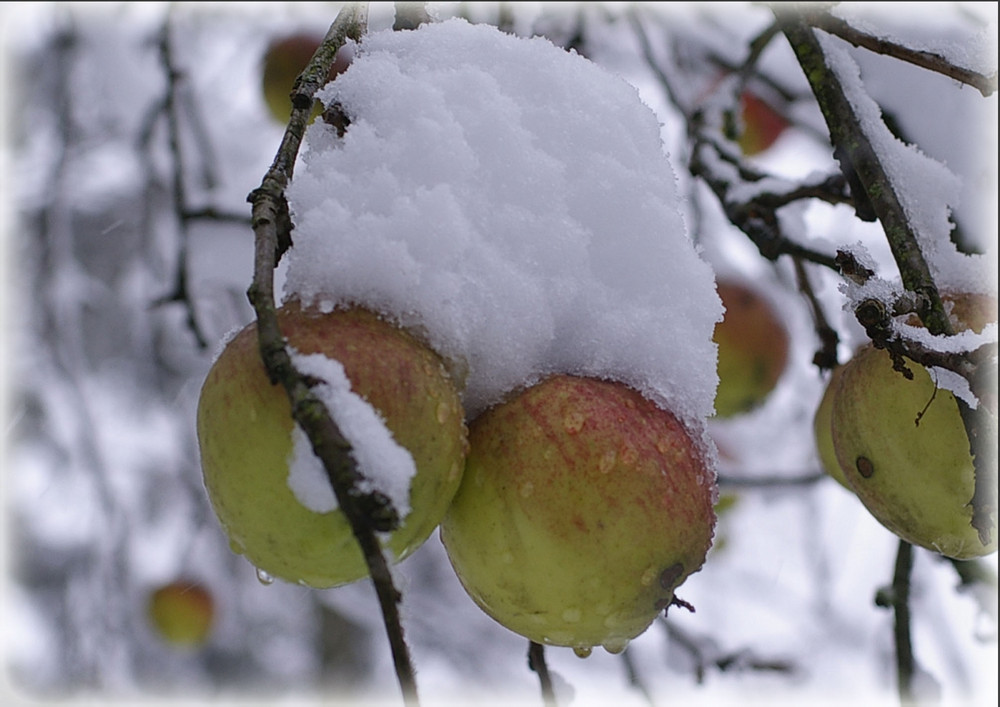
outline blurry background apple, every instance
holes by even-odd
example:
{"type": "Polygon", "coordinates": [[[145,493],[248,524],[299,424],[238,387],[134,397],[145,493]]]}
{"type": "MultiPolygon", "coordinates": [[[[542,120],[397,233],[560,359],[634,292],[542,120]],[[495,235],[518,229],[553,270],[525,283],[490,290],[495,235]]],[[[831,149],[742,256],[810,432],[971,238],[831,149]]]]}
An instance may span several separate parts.
{"type": "MultiPolygon", "coordinates": [[[[203,385],[197,413],[197,430],[204,478],[209,497],[235,551],[242,553],[259,569],[277,578],[316,587],[336,586],[367,576],[367,567],[347,521],[340,509],[321,512],[304,505],[288,483],[295,427],[284,388],[270,383],[259,355],[256,323],[251,323],[230,341],[214,364],[203,385]]],[[[301,354],[321,353],[341,363],[354,393],[364,398],[381,416],[396,443],[409,452],[417,470],[410,483],[409,512],[386,543],[396,561],[405,558],[423,542],[437,526],[460,483],[467,443],[464,413],[459,396],[441,358],[413,335],[371,312],[356,307],[320,314],[291,303],[278,309],[279,326],[290,344],[301,354]]]]}
{"type": "Polygon", "coordinates": [[[748,156],[752,156],[762,153],[773,145],[790,124],[787,118],[779,112],[767,102],[751,91],[743,91],[740,104],[743,129],[738,138],[738,142],[743,153],[748,156]]]}
{"type": "Polygon", "coordinates": [[[724,319],[716,325],[714,339],[718,346],[718,367],[719,383],[715,403],[717,417],[726,418],[748,412],[761,404],[775,387],[786,367],[789,354],[789,337],[785,326],[769,302],[749,285],[740,282],[720,280],[716,289],[725,308],[724,319]]]}
{"type": "Polygon", "coordinates": [[[178,580],[156,587],[148,597],[147,613],[152,624],[161,638],[168,643],[179,646],[199,646],[207,640],[213,625],[215,610],[214,598],[208,588],[198,582],[185,580],[178,580]]]}
{"type": "Polygon", "coordinates": [[[701,446],[669,411],[665,411],[625,384],[591,378],[557,375],[519,392],[474,420],[470,426],[470,448],[464,481],[442,524],[441,536],[458,577],[475,602],[502,625],[536,642],[571,647],[583,656],[598,644],[615,653],[621,650],[671,604],[676,588],[704,563],[714,532],[714,473],[701,446]]]}
{"type": "MultiPolygon", "coordinates": [[[[287,123],[292,108],[290,93],[296,79],[304,69],[322,42],[323,35],[305,32],[299,32],[274,39],[267,48],[262,60],[261,81],[262,93],[270,114],[279,123],[287,123]]],[[[327,79],[331,80],[346,69],[352,58],[352,50],[345,46],[338,53],[327,79]]],[[[313,117],[320,111],[316,108],[313,117]]]]}

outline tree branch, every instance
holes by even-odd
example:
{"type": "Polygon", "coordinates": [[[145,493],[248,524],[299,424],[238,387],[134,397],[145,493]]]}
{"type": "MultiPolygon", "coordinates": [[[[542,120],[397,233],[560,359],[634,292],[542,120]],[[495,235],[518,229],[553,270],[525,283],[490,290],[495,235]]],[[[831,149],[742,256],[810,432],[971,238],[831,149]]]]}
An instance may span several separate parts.
{"type": "Polygon", "coordinates": [[[989,76],[968,68],[958,66],[943,56],[929,51],[914,49],[867,33],[851,25],[846,21],[831,14],[827,11],[803,13],[803,19],[810,25],[839,37],[855,46],[898,59],[945,76],[975,88],[986,98],[997,90],[998,78],[997,71],[989,76]]]}
{"type": "Polygon", "coordinates": [[[915,661],[912,647],[909,604],[910,590],[910,579],[913,561],[913,546],[904,540],[900,540],[898,548],[891,588],[882,589],[876,592],[875,604],[885,608],[892,608],[894,612],[894,638],[896,646],[897,680],[898,692],[902,705],[914,704],[913,679],[915,672],[915,661]]]}
{"type": "Polygon", "coordinates": [[[556,707],[557,703],[555,697],[554,688],[545,658],[544,649],[543,645],[533,641],[529,641],[528,662],[529,668],[539,676],[540,686],[544,704],[547,707],[556,707]]]}
{"type": "MultiPolygon", "coordinates": [[[[830,68],[815,30],[798,16],[774,10],[815,95],[828,127],[831,140],[846,176],[857,179],[880,222],[901,275],[904,288],[916,296],[918,317],[932,334],[954,334],[953,329],[915,233],[893,184],[874,148],[871,136],[867,134],[850,101],[837,73],[830,68]]],[[[996,417],[981,404],[974,410],[963,398],[956,398],[969,441],[975,472],[975,491],[970,503],[972,507],[972,523],[984,545],[988,544],[996,529],[996,470],[995,463],[996,417]]],[[[981,400],[988,399],[990,389],[982,386],[991,376],[979,374],[976,358],[966,355],[969,365],[966,377],[974,394],[981,400]]],[[[884,336],[872,338],[874,345],[885,348],[897,337],[887,328],[884,336]]],[[[860,306],[855,314],[867,330],[875,331],[864,320],[867,314],[860,306]]]]}
{"type": "Polygon", "coordinates": [[[311,388],[308,380],[294,368],[277,320],[274,296],[274,270],[285,249],[290,246],[292,225],[284,192],[289,181],[311,111],[315,94],[328,74],[337,52],[348,39],[360,40],[367,24],[367,4],[349,2],[340,12],[308,66],[296,81],[292,91],[292,113],[278,152],[260,187],[249,195],[255,239],[254,278],[247,295],[256,312],[261,356],[272,382],[283,385],[290,401],[293,417],[309,438],[315,454],[323,463],[340,507],[349,522],[365,558],[380,604],[398,678],[405,702],[414,705],[418,703],[415,674],[404,638],[399,613],[400,594],[394,586],[389,566],[375,531],[379,528],[367,511],[365,499],[357,484],[360,476],[350,452],[351,447],[311,388]]]}

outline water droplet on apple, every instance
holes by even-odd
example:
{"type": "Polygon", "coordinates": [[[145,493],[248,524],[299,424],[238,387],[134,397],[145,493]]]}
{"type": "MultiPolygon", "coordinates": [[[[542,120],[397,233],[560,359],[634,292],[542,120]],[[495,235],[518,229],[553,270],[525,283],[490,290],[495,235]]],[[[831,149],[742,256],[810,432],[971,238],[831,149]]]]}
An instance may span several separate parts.
{"type": "Polygon", "coordinates": [[[613,468],[617,459],[617,453],[613,450],[607,450],[602,456],[599,462],[599,471],[603,474],[609,473],[613,468]]]}
{"type": "Polygon", "coordinates": [[[618,639],[609,639],[602,644],[605,650],[609,653],[614,654],[618,654],[624,651],[630,642],[629,639],[623,638],[618,639]]]}
{"type": "Polygon", "coordinates": [[[256,568],[256,575],[259,582],[263,585],[267,586],[273,584],[274,580],[274,577],[265,571],[259,568],[256,568]]]}
{"type": "Polygon", "coordinates": [[[592,647],[588,646],[577,646],[572,649],[576,656],[582,659],[586,658],[590,656],[592,652],[592,647]]]}
{"type": "Polygon", "coordinates": [[[450,416],[450,406],[446,402],[442,401],[438,405],[436,409],[436,416],[439,424],[445,424],[448,420],[450,416]]]}
{"type": "Polygon", "coordinates": [[[656,566],[650,566],[645,570],[640,578],[640,582],[642,586],[650,586],[658,574],[656,566]]]}
{"type": "Polygon", "coordinates": [[[534,487],[533,483],[527,482],[520,486],[519,491],[521,497],[526,498],[530,497],[533,493],[534,487]]]}
{"type": "Polygon", "coordinates": [[[567,609],[562,612],[562,619],[568,623],[575,623],[580,621],[581,617],[581,611],[578,609],[567,609]]]}

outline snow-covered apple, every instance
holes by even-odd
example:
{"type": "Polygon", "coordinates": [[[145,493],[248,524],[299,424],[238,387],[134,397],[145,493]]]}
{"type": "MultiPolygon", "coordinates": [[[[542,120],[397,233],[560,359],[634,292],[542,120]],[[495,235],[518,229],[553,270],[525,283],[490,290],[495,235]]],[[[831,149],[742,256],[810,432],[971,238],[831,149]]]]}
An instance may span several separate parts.
{"type": "Polygon", "coordinates": [[[675,600],[674,591],[691,574],[701,569],[712,542],[716,518],[713,509],[716,492],[713,467],[702,445],[676,417],[624,383],[557,374],[520,391],[470,422],[470,449],[463,483],[441,526],[441,538],[460,581],[477,604],[500,624],[538,643],[572,647],[582,655],[599,645],[614,653],[621,650],[675,600]]]}
{"type": "MultiPolygon", "coordinates": [[[[264,100],[272,117],[279,123],[287,123],[292,109],[290,94],[296,79],[306,67],[312,57],[323,41],[323,36],[306,32],[296,32],[274,39],[268,46],[263,57],[261,75],[261,88],[264,100]]],[[[351,58],[350,49],[342,48],[338,53],[328,76],[329,81],[345,70],[350,63],[351,58]]]]}
{"type": "MultiPolygon", "coordinates": [[[[334,506],[320,508],[291,483],[293,455],[302,454],[303,436],[294,422],[284,388],[270,383],[259,355],[256,323],[249,324],[228,343],[213,365],[202,388],[197,415],[197,429],[205,483],[212,505],[236,552],[242,553],[258,568],[271,576],[315,587],[337,586],[367,576],[367,567],[344,514],[334,506]]],[[[365,309],[354,307],[323,313],[289,302],[278,310],[279,325],[290,346],[300,355],[321,354],[341,364],[352,391],[375,410],[394,441],[411,455],[416,474],[409,480],[409,511],[384,543],[394,560],[401,560],[421,545],[437,526],[460,483],[467,444],[464,412],[457,390],[442,358],[412,333],[365,309]]],[[[321,477],[319,490],[332,495],[330,486],[321,477]]],[[[304,453],[317,463],[306,440],[304,453]]]]}
{"type": "MultiPolygon", "coordinates": [[[[971,524],[975,477],[968,438],[954,394],[938,384],[927,369],[914,361],[905,361],[913,376],[912,381],[894,369],[889,353],[868,344],[843,366],[833,397],[831,434],[838,463],[849,485],[872,515],[884,526],[907,541],[955,559],[968,559],[991,554],[997,550],[996,533],[985,546],[971,524]]],[[[985,322],[996,320],[995,298],[961,295],[944,297],[956,328],[980,331],[985,322]]]]}
{"type": "Polygon", "coordinates": [[[148,597],[147,614],[158,635],[166,642],[174,645],[192,647],[201,645],[207,640],[213,625],[215,614],[215,603],[213,595],[207,587],[198,582],[178,579],[159,586],[152,590],[148,597]]]}
{"type": "Polygon", "coordinates": [[[734,280],[720,281],[717,286],[719,296],[725,308],[724,319],[716,325],[714,339],[718,346],[718,368],[719,382],[715,402],[717,417],[727,418],[748,412],[761,404],[776,386],[787,365],[789,350],[789,335],[783,323],[769,302],[749,285],[734,280]]]}
{"type": "Polygon", "coordinates": [[[759,96],[750,91],[744,91],[741,95],[741,104],[742,130],[738,138],[738,142],[743,153],[748,156],[753,156],[761,153],[770,148],[788,127],[790,123],[787,118],[759,96]]]}

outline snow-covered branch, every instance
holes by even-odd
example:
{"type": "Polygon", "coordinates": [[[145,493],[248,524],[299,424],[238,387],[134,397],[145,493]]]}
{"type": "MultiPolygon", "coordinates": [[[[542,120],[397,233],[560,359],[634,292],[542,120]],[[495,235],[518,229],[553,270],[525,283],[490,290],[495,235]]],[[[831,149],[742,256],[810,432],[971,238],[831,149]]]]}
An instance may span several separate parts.
{"type": "Polygon", "coordinates": [[[401,595],[394,585],[390,569],[376,533],[391,530],[398,522],[398,516],[385,497],[361,492],[361,476],[351,452],[350,444],[312,389],[312,381],[295,369],[277,320],[274,293],[274,270],[281,255],[291,244],[291,220],[284,191],[290,179],[313,104],[314,96],[328,74],[338,50],[350,39],[360,40],[367,23],[367,6],[362,3],[353,3],[344,7],[331,27],[322,45],[296,82],[292,92],[292,111],[289,123],[275,159],[259,187],[248,196],[252,206],[255,247],[254,278],[247,295],[256,312],[261,356],[271,380],[285,386],[295,420],[307,435],[329,478],[340,508],[348,520],[367,563],[383,614],[398,679],[407,704],[417,704],[416,680],[399,617],[401,595]]]}
{"type": "MultiPolygon", "coordinates": [[[[906,290],[917,298],[917,314],[932,335],[950,335],[955,333],[948,317],[923,246],[936,234],[935,224],[915,223],[912,205],[904,203],[902,194],[879,149],[879,130],[884,128],[865,102],[866,98],[847,83],[850,70],[829,53],[817,32],[802,18],[779,15],[786,35],[813,90],[830,132],[830,138],[845,174],[862,188],[882,226],[906,290]]],[[[970,503],[973,509],[972,523],[985,546],[995,531],[996,493],[995,439],[996,415],[983,404],[974,408],[959,395],[957,401],[966,428],[976,472],[975,491],[970,503]]],[[[876,346],[898,350],[899,341],[892,328],[885,325],[883,316],[874,316],[870,298],[856,306],[856,314],[876,346]]],[[[986,398],[993,376],[979,374],[980,361],[971,355],[959,354],[966,357],[961,371],[978,399],[986,398]]]]}
{"type": "Polygon", "coordinates": [[[975,88],[985,97],[993,94],[997,90],[998,78],[996,71],[988,75],[974,69],[961,66],[941,54],[928,50],[914,48],[884,37],[880,37],[854,26],[849,22],[826,11],[810,12],[807,3],[801,17],[809,24],[828,33],[835,35],[855,46],[898,59],[943,75],[975,88]]]}

